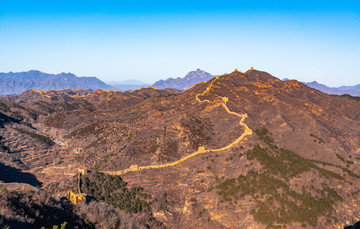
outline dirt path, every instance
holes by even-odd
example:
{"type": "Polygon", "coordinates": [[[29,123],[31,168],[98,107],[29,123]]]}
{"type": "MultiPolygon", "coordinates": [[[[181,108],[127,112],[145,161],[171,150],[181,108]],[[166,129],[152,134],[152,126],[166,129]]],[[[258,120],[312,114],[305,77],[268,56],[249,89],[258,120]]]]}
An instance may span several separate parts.
{"type": "Polygon", "coordinates": [[[247,114],[240,114],[229,110],[227,106],[228,98],[219,96],[212,102],[206,99],[202,101],[198,96],[203,96],[207,93],[210,93],[213,83],[220,79],[217,75],[213,81],[212,79],[210,86],[206,88],[206,90],[200,94],[197,94],[195,97],[198,102],[202,103],[206,102],[211,103],[215,103],[218,98],[220,98],[223,106],[227,113],[231,115],[235,115],[241,118],[239,124],[245,128],[245,132],[234,141],[228,145],[224,147],[217,149],[207,149],[207,150],[203,147],[199,147],[197,151],[193,153],[174,162],[164,164],[156,165],[143,166],[133,165],[127,169],[119,171],[100,171],[110,175],[122,175],[132,171],[138,171],[148,169],[152,169],[163,168],[173,166],[175,166],[200,154],[210,153],[223,151],[229,149],[230,149],[236,145],[249,135],[252,135],[252,131],[244,122],[245,118],[247,118],[247,114]]]}

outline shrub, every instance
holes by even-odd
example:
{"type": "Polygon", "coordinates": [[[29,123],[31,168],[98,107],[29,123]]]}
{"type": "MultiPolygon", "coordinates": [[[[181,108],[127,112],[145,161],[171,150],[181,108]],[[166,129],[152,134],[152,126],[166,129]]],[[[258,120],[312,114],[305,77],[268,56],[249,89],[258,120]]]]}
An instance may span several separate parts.
{"type": "Polygon", "coordinates": [[[277,148],[276,144],[275,146],[274,143],[274,139],[267,135],[269,133],[267,129],[268,128],[262,127],[261,129],[257,129],[256,128],[255,133],[258,135],[259,139],[268,145],[273,149],[273,148],[277,148]]]}
{"type": "Polygon", "coordinates": [[[9,190],[5,187],[4,186],[1,190],[1,192],[5,194],[9,193],[9,190]]]}
{"type": "Polygon", "coordinates": [[[340,155],[336,153],[337,158],[342,161],[345,162],[345,159],[340,155]]]}
{"type": "MultiPolygon", "coordinates": [[[[310,133],[310,136],[316,138],[319,142],[320,143],[325,143],[323,139],[319,137],[312,133],[310,133]]],[[[316,143],[315,139],[314,140],[316,143]]]]}

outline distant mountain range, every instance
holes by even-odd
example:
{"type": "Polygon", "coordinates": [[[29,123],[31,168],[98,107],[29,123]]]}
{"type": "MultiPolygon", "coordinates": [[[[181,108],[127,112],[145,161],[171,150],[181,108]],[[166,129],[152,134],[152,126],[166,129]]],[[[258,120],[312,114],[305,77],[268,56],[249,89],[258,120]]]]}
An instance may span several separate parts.
{"type": "MultiPolygon", "coordinates": [[[[197,71],[192,71],[188,73],[185,77],[181,78],[180,77],[176,78],[169,78],[165,80],[160,80],[154,83],[153,86],[160,89],[169,88],[174,88],[180,90],[185,90],[191,87],[196,83],[199,83],[203,81],[207,81],[214,77],[214,75],[199,69],[195,70],[197,71]]],[[[302,82],[310,87],[318,90],[328,94],[332,94],[339,95],[348,94],[354,96],[360,96],[360,84],[353,86],[329,87],[323,84],[322,84],[315,81],[311,82],[302,82]]],[[[286,78],[282,81],[287,81],[290,80],[286,78]]]]}
{"type": "Polygon", "coordinates": [[[4,73],[0,73],[0,94],[18,94],[23,92],[29,89],[44,90],[57,90],[70,88],[75,89],[81,88],[82,89],[99,89],[108,90],[112,87],[108,85],[102,81],[95,77],[78,77],[71,73],[49,74],[34,70],[30,70],[32,71],[13,73],[14,72],[4,73]]]}
{"type": "MultiPolygon", "coordinates": [[[[301,82],[303,83],[310,87],[318,90],[328,94],[341,95],[346,94],[354,96],[360,96],[360,84],[353,86],[349,86],[333,87],[329,87],[323,84],[321,84],[315,81],[311,82],[301,82]]],[[[282,80],[284,81],[288,81],[289,79],[286,78],[282,80]]]]}
{"type": "Polygon", "coordinates": [[[149,84],[138,80],[128,79],[129,80],[119,81],[106,81],[104,82],[110,85],[151,85],[149,84]]]}
{"type": "Polygon", "coordinates": [[[48,91],[48,90],[75,89],[80,88],[84,90],[89,89],[97,90],[95,89],[109,90],[109,89],[125,91],[130,90],[134,90],[143,87],[153,86],[160,89],[167,88],[172,88],[180,90],[185,90],[202,81],[207,81],[214,77],[209,73],[199,69],[195,71],[191,71],[183,78],[169,78],[165,80],[159,80],[152,85],[137,80],[115,81],[106,83],[95,77],[79,77],[71,73],[50,74],[41,72],[36,70],[32,70],[27,72],[18,72],[0,73],[0,95],[4,95],[19,94],[27,90],[32,89],[48,91]]]}
{"type": "MultiPolygon", "coordinates": [[[[11,72],[7,73],[0,73],[0,95],[19,94],[29,89],[43,90],[46,91],[50,90],[73,89],[98,89],[107,90],[111,89],[125,91],[138,89],[138,88],[151,86],[150,84],[135,80],[117,81],[105,83],[97,78],[95,77],[79,77],[71,73],[50,74],[41,72],[36,70],[32,70],[27,72],[19,72],[15,73],[11,72]]],[[[191,87],[196,83],[204,81],[206,82],[215,76],[200,69],[195,70],[197,71],[190,71],[185,77],[171,78],[155,82],[152,86],[160,89],[168,88],[172,88],[180,90],[185,90],[191,87]]],[[[354,96],[360,96],[360,84],[353,86],[329,87],[314,81],[312,82],[303,82],[308,86],[328,94],[334,94],[339,95],[348,94],[354,96]]],[[[286,77],[283,81],[289,81],[286,77]]]]}
{"type": "Polygon", "coordinates": [[[117,81],[105,82],[110,85],[114,88],[114,89],[124,91],[131,90],[135,90],[139,88],[151,86],[151,84],[148,84],[144,82],[136,80],[126,80],[124,81],[117,81]]]}
{"type": "Polygon", "coordinates": [[[195,70],[197,71],[193,71],[189,72],[184,78],[177,77],[179,78],[169,78],[165,80],[160,80],[154,83],[153,86],[160,89],[169,88],[173,88],[181,90],[185,90],[191,87],[196,83],[198,83],[202,81],[206,82],[214,77],[214,76],[209,73],[199,69],[195,70]]]}
{"type": "Polygon", "coordinates": [[[360,84],[353,86],[349,86],[333,87],[329,87],[323,84],[321,84],[315,81],[306,83],[304,83],[308,86],[321,91],[328,94],[334,94],[339,95],[348,94],[354,96],[360,96],[360,84]]]}

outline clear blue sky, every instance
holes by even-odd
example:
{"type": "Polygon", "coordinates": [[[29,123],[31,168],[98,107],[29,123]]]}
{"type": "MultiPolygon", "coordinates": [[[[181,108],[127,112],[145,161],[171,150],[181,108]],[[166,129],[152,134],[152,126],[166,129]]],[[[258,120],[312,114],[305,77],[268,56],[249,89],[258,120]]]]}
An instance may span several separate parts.
{"type": "Polygon", "coordinates": [[[107,1],[57,0],[35,1],[0,0],[0,72],[38,70],[50,73],[71,72],[80,76],[96,76],[105,81],[119,81],[127,79],[134,79],[150,82],[169,77],[183,77],[187,72],[200,68],[213,74],[220,74],[233,71],[234,67],[244,71],[253,66],[257,69],[266,71],[280,78],[295,78],[302,81],[310,81],[315,80],[332,86],[360,84],[360,74],[358,68],[360,64],[360,0],[324,1],[281,1],[226,1],[189,1],[185,0],[161,1],[107,1]]]}

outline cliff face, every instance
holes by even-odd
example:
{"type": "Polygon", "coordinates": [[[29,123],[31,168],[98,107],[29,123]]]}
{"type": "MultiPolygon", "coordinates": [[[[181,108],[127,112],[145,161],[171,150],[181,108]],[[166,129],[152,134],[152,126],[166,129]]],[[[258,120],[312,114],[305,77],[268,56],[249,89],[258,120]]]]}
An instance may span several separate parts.
{"type": "Polygon", "coordinates": [[[0,108],[5,115],[16,118],[16,123],[8,119],[1,131],[3,144],[11,154],[1,154],[10,163],[32,173],[47,187],[52,183],[58,187],[59,193],[66,192],[67,175],[58,175],[55,182],[54,173],[73,173],[78,168],[106,171],[119,171],[131,167],[131,171],[121,176],[131,187],[142,186],[146,192],[160,200],[151,207],[152,215],[166,227],[199,228],[263,228],[267,226],[284,226],[295,228],[337,228],[357,221],[356,212],[360,205],[357,188],[360,184],[360,169],[357,165],[360,161],[360,105],[359,98],[327,95],[296,81],[282,81],[265,72],[254,70],[245,73],[237,72],[214,78],[207,82],[200,83],[180,93],[152,88],[143,88],[132,92],[67,90],[63,91],[30,91],[1,101],[0,108]],[[47,136],[62,143],[49,147],[29,140],[27,135],[16,135],[15,126],[47,136]],[[174,166],[137,171],[143,166],[169,164],[201,150],[202,153],[174,166]],[[248,135],[232,146],[231,144],[246,132],[241,120],[252,130],[253,134],[248,135]],[[31,130],[29,124],[36,128],[31,130]]]}
{"type": "Polygon", "coordinates": [[[81,88],[82,89],[103,89],[107,90],[111,87],[95,77],[78,77],[73,74],[69,73],[53,74],[49,74],[38,71],[31,70],[33,71],[13,73],[12,72],[6,73],[0,73],[0,94],[18,94],[23,92],[29,89],[44,90],[56,90],[72,88],[75,89],[81,88]]]}
{"type": "Polygon", "coordinates": [[[165,80],[161,80],[154,83],[153,86],[160,89],[169,88],[174,88],[180,90],[185,90],[191,87],[196,83],[199,83],[203,81],[205,82],[209,80],[214,77],[211,74],[199,69],[195,70],[197,71],[193,71],[189,72],[184,78],[177,77],[179,78],[169,78],[165,80]]]}

